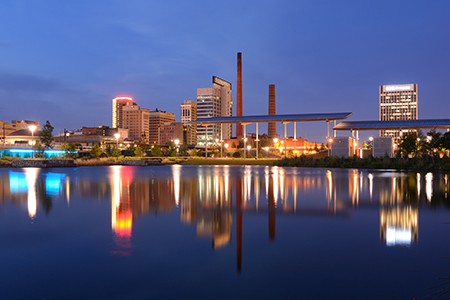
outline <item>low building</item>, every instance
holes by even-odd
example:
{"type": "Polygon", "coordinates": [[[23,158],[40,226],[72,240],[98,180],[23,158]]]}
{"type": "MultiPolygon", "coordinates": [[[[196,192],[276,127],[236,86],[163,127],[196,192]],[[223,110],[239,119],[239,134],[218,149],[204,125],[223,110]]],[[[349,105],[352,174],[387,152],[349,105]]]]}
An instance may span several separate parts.
{"type": "Polygon", "coordinates": [[[349,157],[353,157],[355,155],[356,145],[355,140],[351,137],[334,137],[332,142],[331,145],[331,154],[332,156],[349,158],[349,157]]]}
{"type": "Polygon", "coordinates": [[[384,156],[393,157],[394,153],[394,138],[392,137],[387,136],[383,137],[375,137],[373,141],[373,146],[372,155],[375,157],[382,157],[384,156]]]}

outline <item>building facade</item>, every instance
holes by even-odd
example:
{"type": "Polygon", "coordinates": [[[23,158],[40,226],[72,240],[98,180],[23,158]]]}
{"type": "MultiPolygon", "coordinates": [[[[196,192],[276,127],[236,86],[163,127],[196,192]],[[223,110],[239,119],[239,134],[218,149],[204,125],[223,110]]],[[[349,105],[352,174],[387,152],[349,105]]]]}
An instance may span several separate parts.
{"type": "Polygon", "coordinates": [[[161,145],[165,145],[170,142],[175,142],[173,141],[178,140],[179,145],[184,143],[183,136],[183,124],[180,122],[174,122],[172,123],[166,123],[160,127],[159,132],[159,140],[158,144],[161,145]]]}
{"type": "MultiPolygon", "coordinates": [[[[382,121],[405,120],[418,120],[418,84],[398,84],[396,85],[381,85],[379,88],[379,120],[382,121]]],[[[409,130],[380,130],[380,136],[389,136],[394,138],[394,142],[398,143],[402,132],[409,132],[409,130]]]]}
{"type": "Polygon", "coordinates": [[[181,122],[184,128],[184,142],[189,145],[196,145],[197,141],[197,124],[189,123],[192,121],[197,120],[197,103],[193,100],[185,100],[181,106],[181,122]]]}
{"type": "Polygon", "coordinates": [[[117,96],[119,97],[115,97],[112,101],[112,128],[123,128],[123,117],[122,115],[123,107],[131,105],[135,105],[135,104],[132,97],[124,96],[117,96]]]}
{"type": "MultiPolygon", "coordinates": [[[[231,90],[232,92],[232,84],[213,75],[213,87],[209,88],[197,88],[197,119],[226,116],[224,117],[232,116],[232,112],[233,104],[231,90]]],[[[197,127],[197,144],[201,146],[216,144],[216,140],[230,139],[232,132],[232,128],[231,124],[214,124],[216,125],[200,126],[197,127]]]]}
{"type": "Polygon", "coordinates": [[[160,128],[166,123],[172,123],[176,121],[176,119],[175,114],[171,113],[172,112],[161,111],[157,109],[154,111],[150,111],[149,114],[149,143],[152,144],[160,145],[160,128]]]}
{"type": "Polygon", "coordinates": [[[135,104],[131,105],[127,105],[122,108],[122,128],[129,129],[129,140],[138,141],[148,143],[149,137],[149,130],[150,112],[148,109],[144,109],[135,104]]]}

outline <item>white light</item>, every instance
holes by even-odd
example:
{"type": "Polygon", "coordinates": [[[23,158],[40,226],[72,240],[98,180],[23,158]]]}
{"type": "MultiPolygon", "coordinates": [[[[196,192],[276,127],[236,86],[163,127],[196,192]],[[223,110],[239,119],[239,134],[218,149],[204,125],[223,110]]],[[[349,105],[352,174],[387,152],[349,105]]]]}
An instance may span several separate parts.
{"type": "Polygon", "coordinates": [[[388,227],[386,230],[386,242],[387,246],[404,245],[410,245],[412,241],[412,234],[410,230],[406,229],[392,227],[388,227]]]}
{"type": "Polygon", "coordinates": [[[390,85],[384,86],[384,91],[387,92],[405,91],[409,91],[413,90],[413,85],[408,84],[406,85],[390,85]]]}

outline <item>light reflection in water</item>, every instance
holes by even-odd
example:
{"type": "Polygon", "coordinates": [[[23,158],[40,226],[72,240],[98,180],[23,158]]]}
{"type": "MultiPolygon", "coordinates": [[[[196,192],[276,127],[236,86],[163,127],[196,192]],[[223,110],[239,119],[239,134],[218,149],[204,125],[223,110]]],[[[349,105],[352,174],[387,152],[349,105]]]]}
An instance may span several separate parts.
{"type": "Polygon", "coordinates": [[[24,171],[26,179],[28,190],[27,204],[28,212],[29,217],[33,219],[36,215],[37,211],[37,208],[36,183],[40,169],[38,168],[23,168],[24,171]]]}
{"type": "Polygon", "coordinates": [[[180,182],[181,170],[181,166],[179,165],[173,165],[172,168],[174,192],[175,202],[177,207],[179,206],[180,192],[180,182]]]}
{"type": "Polygon", "coordinates": [[[198,237],[211,239],[215,250],[224,246],[231,240],[232,215],[234,208],[239,209],[242,221],[246,212],[268,213],[269,235],[270,240],[275,240],[276,213],[315,214],[325,215],[331,217],[351,213],[351,207],[366,206],[373,207],[374,201],[379,203],[380,237],[388,246],[409,245],[418,242],[418,214],[420,205],[436,205],[448,197],[448,175],[427,173],[421,181],[423,175],[416,173],[402,173],[375,171],[368,173],[356,170],[341,170],[311,171],[273,167],[252,167],[232,168],[228,166],[200,167],[193,172],[185,171],[183,166],[176,165],[169,167],[170,176],[145,176],[145,169],[136,169],[132,167],[114,166],[110,167],[110,177],[107,181],[102,178],[77,178],[76,175],[58,174],[31,168],[9,172],[8,184],[3,192],[5,199],[26,203],[28,215],[32,218],[36,218],[39,204],[44,205],[46,201],[65,197],[68,204],[71,197],[77,199],[91,196],[99,199],[99,190],[111,197],[111,226],[119,254],[130,254],[133,223],[133,219],[152,212],[159,213],[179,209],[181,222],[195,226],[198,237]],[[144,172],[136,176],[134,172],[144,172]]]}
{"type": "Polygon", "coordinates": [[[131,207],[130,187],[133,180],[133,168],[118,166],[110,166],[112,172],[110,181],[111,183],[111,224],[115,237],[115,242],[117,246],[117,250],[116,248],[113,254],[126,256],[131,254],[131,241],[133,218],[131,207]]]}
{"type": "Polygon", "coordinates": [[[430,171],[430,173],[427,173],[425,177],[425,181],[426,187],[425,186],[426,192],[426,196],[428,201],[431,202],[432,198],[433,190],[433,175],[430,171]]]}

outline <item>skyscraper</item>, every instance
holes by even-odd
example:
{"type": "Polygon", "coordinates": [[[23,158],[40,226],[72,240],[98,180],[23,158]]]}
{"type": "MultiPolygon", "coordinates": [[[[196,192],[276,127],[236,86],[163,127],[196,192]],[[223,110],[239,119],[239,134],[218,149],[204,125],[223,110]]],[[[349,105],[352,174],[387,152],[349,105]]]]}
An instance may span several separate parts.
{"type": "Polygon", "coordinates": [[[175,122],[176,118],[175,119],[175,114],[169,112],[163,111],[157,109],[154,111],[150,111],[149,116],[150,114],[149,121],[149,142],[152,144],[159,144],[160,140],[159,135],[159,131],[162,126],[166,123],[170,123],[175,122]]]}
{"type": "MultiPolygon", "coordinates": [[[[381,85],[379,88],[379,120],[382,121],[405,120],[418,120],[418,84],[398,84],[396,85],[381,85]]],[[[397,143],[401,135],[401,130],[380,130],[380,136],[389,136],[393,137],[395,142],[397,143]]],[[[402,130],[402,132],[407,132],[407,130],[402,130]]]]}
{"type": "MultiPolygon", "coordinates": [[[[232,107],[233,105],[231,91],[232,87],[230,83],[213,75],[213,87],[209,88],[197,88],[197,119],[225,116],[232,116],[232,107]]],[[[221,124],[214,124],[216,125],[202,126],[197,126],[197,144],[200,145],[210,144],[214,144],[216,139],[218,140],[223,139],[229,139],[231,136],[231,124],[223,124],[221,129],[221,124]]]]}
{"type": "Polygon", "coordinates": [[[197,142],[197,125],[189,122],[197,119],[197,103],[193,100],[185,100],[183,104],[181,104],[181,123],[183,124],[185,132],[185,140],[186,144],[191,145],[195,145],[197,142]]]}
{"type": "Polygon", "coordinates": [[[132,97],[124,96],[119,96],[112,99],[112,128],[123,128],[122,113],[122,109],[124,106],[131,105],[135,104],[132,97]]]}

